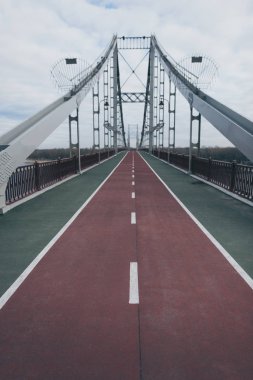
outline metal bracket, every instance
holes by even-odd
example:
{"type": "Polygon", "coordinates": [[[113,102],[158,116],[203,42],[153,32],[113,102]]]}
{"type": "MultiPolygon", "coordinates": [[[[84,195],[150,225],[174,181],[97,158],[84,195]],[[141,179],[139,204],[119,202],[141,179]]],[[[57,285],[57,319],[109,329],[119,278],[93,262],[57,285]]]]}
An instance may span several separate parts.
{"type": "Polygon", "coordinates": [[[144,92],[129,92],[125,93],[121,93],[121,102],[124,103],[145,103],[146,97],[146,93],[144,92]]]}
{"type": "Polygon", "coordinates": [[[105,128],[109,131],[115,131],[115,128],[108,122],[109,123],[104,123],[104,128],[105,128]]]}
{"type": "Polygon", "coordinates": [[[151,129],[148,133],[152,133],[151,134],[155,131],[157,131],[161,130],[164,126],[164,122],[160,122],[162,123],[159,123],[151,129]]]}

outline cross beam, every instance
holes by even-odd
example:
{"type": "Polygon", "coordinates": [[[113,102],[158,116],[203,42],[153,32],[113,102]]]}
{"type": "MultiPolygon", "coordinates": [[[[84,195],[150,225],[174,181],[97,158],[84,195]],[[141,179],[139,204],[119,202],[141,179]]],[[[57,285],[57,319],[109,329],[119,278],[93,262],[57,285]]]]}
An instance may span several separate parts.
{"type": "Polygon", "coordinates": [[[121,36],[123,37],[118,37],[118,49],[124,50],[129,49],[141,49],[141,50],[145,49],[149,50],[150,48],[151,37],[144,36],[140,37],[136,36],[130,37],[121,36]]]}
{"type": "Polygon", "coordinates": [[[144,92],[124,92],[126,93],[121,93],[121,101],[124,103],[145,103],[146,97],[146,93],[144,92]]]}

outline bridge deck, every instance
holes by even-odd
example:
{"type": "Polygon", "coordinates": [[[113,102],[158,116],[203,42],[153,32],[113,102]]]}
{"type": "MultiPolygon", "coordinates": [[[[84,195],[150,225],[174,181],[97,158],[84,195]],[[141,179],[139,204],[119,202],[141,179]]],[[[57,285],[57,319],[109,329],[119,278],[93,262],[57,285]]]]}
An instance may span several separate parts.
{"type": "MultiPolygon", "coordinates": [[[[100,190],[48,252],[1,310],[0,319],[0,378],[7,379],[157,379],[251,379],[253,372],[253,298],[251,289],[161,183],[140,156],[130,152],[100,190]],[[138,262],[140,304],[129,304],[129,270],[131,262],[138,262]],[[136,224],[133,216],[132,212],[136,213],[136,224]]],[[[34,211],[41,209],[42,215],[54,215],[56,206],[61,209],[50,231],[39,221],[41,237],[39,241],[42,246],[63,225],[74,209],[69,210],[68,196],[71,190],[75,191],[75,208],[81,201],[77,193],[85,178],[78,178],[74,183],[61,186],[32,201],[34,211]],[[52,202],[45,207],[48,198],[52,202]]],[[[150,157],[149,162],[167,180],[174,177],[174,191],[178,185],[179,195],[194,212],[195,196],[201,206],[198,217],[205,222],[208,203],[209,207],[208,216],[214,221],[219,208],[217,199],[224,196],[213,189],[209,190],[208,200],[201,199],[202,186],[193,185],[193,180],[150,157]],[[187,195],[187,186],[194,186],[197,194],[187,195]]],[[[12,229],[12,236],[28,228],[28,236],[32,233],[32,220],[27,210],[26,226],[20,227],[20,209],[29,208],[28,202],[1,218],[2,230],[12,229]],[[15,213],[19,222],[14,225],[15,213]]],[[[253,220],[251,207],[236,204],[238,236],[244,233],[240,228],[244,214],[248,222],[253,220]]],[[[231,202],[223,207],[224,230],[229,229],[231,202]]],[[[103,164],[108,173],[121,157],[103,164]]],[[[97,181],[101,183],[101,168],[92,169],[97,181]]],[[[242,248],[247,251],[251,238],[250,234],[242,248]]],[[[33,241],[30,245],[30,252],[35,250],[33,241]]],[[[87,194],[82,196],[82,202],[87,198],[87,194]]],[[[245,253],[241,262],[246,262],[245,253]]],[[[92,183],[92,171],[89,178],[92,183]]]]}

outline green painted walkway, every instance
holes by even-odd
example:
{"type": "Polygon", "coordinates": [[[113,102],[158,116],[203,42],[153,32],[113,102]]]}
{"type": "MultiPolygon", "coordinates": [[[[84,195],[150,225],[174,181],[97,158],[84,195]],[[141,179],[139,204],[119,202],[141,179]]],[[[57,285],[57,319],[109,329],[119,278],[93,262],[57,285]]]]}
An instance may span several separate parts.
{"type": "MultiPolygon", "coordinates": [[[[13,209],[4,215],[0,215],[0,295],[2,295],[30,263],[89,197],[123,157],[124,153],[120,153],[119,155],[84,173],[80,176],[76,177],[13,209]]],[[[159,160],[147,154],[143,153],[146,160],[170,188],[192,213],[237,261],[252,278],[253,276],[253,235],[252,231],[253,221],[253,208],[199,181],[194,179],[159,160]]]]}
{"type": "Polygon", "coordinates": [[[103,181],[124,156],[124,153],[119,153],[118,155],[85,172],[81,175],[74,178],[13,209],[4,215],[0,215],[0,295],[2,295],[31,262],[41,251],[82,205],[103,181]]]}
{"type": "Polygon", "coordinates": [[[145,159],[167,185],[190,211],[215,238],[241,266],[252,278],[253,276],[253,207],[249,206],[202,182],[195,179],[176,169],[164,162],[146,153],[142,153],[145,159]]]}

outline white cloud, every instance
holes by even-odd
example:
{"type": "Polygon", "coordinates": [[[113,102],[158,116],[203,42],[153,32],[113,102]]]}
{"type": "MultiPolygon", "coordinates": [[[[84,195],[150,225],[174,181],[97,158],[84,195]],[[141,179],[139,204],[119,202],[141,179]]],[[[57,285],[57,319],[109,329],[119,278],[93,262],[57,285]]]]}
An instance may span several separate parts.
{"type": "MultiPolygon", "coordinates": [[[[88,1],[78,0],[42,0],[38,2],[30,0],[0,0],[0,43],[2,47],[0,52],[1,72],[0,115],[0,135],[53,101],[59,94],[54,88],[49,73],[52,66],[60,57],[77,55],[92,63],[98,57],[110,41],[113,33],[120,35],[149,35],[153,32],[167,51],[177,60],[197,52],[210,56],[219,64],[219,75],[209,94],[253,121],[252,69],[253,63],[252,41],[253,37],[253,8],[251,0],[191,0],[179,0],[175,1],[163,0],[119,0],[115,1],[97,0],[88,1]]],[[[176,140],[178,145],[188,145],[189,115],[188,103],[179,96],[177,107],[177,127],[176,140]]],[[[81,138],[83,146],[92,146],[92,119],[91,96],[89,95],[82,105],[80,110],[81,122],[81,138]]],[[[203,122],[203,145],[228,145],[227,141],[207,123],[203,122]]],[[[61,126],[44,142],[42,146],[68,146],[67,124],[61,126]]],[[[124,105],[125,115],[125,124],[142,124],[143,106],[124,105]]],[[[126,85],[126,90],[141,90],[139,83],[131,78],[126,85]]],[[[146,82],[146,62],[136,71],[142,80],[146,82]]],[[[128,74],[127,66],[121,58],[121,83],[128,74]]],[[[131,53],[128,58],[131,65],[135,65],[131,53]]]]}

